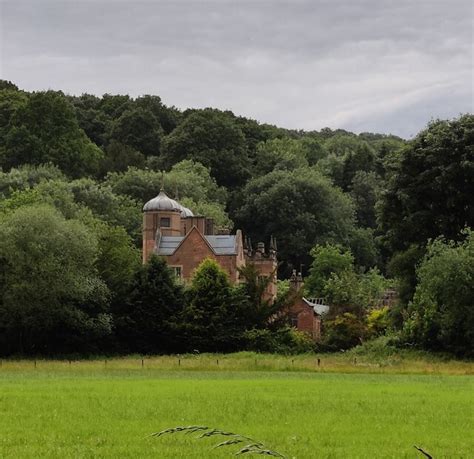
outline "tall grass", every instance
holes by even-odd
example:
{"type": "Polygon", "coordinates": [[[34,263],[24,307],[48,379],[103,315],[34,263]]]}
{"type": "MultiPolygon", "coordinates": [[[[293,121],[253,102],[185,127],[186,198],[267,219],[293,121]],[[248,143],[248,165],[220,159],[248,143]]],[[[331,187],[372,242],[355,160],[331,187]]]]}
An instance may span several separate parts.
{"type": "Polygon", "coordinates": [[[55,371],[64,374],[103,371],[109,372],[120,371],[143,372],[176,371],[235,371],[254,372],[267,371],[336,373],[378,373],[401,374],[445,374],[470,375],[474,374],[474,362],[457,360],[446,357],[412,351],[397,351],[387,352],[376,347],[357,349],[344,353],[322,354],[307,354],[291,356],[245,352],[230,354],[216,354],[152,356],[142,356],[136,355],[116,358],[98,357],[82,360],[20,359],[2,359],[0,367],[0,377],[2,372],[35,370],[39,372],[55,371]]]}

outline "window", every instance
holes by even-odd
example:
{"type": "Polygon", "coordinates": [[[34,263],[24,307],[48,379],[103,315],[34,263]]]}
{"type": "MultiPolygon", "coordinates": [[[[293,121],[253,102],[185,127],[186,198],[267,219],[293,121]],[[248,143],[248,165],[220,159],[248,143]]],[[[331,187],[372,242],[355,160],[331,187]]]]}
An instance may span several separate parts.
{"type": "Polygon", "coordinates": [[[168,217],[162,217],[164,218],[160,218],[160,227],[170,227],[170,218],[168,217]]]}
{"type": "Polygon", "coordinates": [[[297,328],[298,324],[298,317],[296,316],[292,316],[291,319],[291,326],[297,328]]]}
{"type": "Polygon", "coordinates": [[[174,274],[177,279],[181,279],[182,275],[182,267],[180,266],[170,266],[170,267],[174,273],[174,274]]]}

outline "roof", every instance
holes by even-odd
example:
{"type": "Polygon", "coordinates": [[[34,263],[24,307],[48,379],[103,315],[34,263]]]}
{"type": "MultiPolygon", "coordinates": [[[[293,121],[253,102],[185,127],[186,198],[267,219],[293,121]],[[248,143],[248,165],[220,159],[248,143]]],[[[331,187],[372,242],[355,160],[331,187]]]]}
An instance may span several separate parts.
{"type": "Polygon", "coordinates": [[[168,197],[162,189],[159,194],[154,198],[148,201],[143,207],[143,211],[155,211],[160,210],[177,211],[181,211],[180,205],[174,200],[168,197]]]}
{"type": "Polygon", "coordinates": [[[143,211],[158,211],[163,210],[170,211],[180,211],[182,217],[190,217],[194,216],[193,212],[175,200],[168,197],[166,193],[162,189],[159,194],[154,198],[148,201],[143,207],[143,211]]]}
{"type": "Polygon", "coordinates": [[[328,306],[324,304],[324,300],[320,298],[312,298],[308,299],[304,297],[303,296],[303,301],[309,306],[313,308],[314,312],[319,315],[321,315],[326,314],[329,310],[329,306],[328,306]]]}
{"type": "MultiPolygon", "coordinates": [[[[204,235],[204,237],[216,255],[233,255],[237,254],[236,239],[236,235],[204,235]]],[[[160,255],[172,255],[185,238],[182,236],[161,236],[157,254],[160,255]]]]}
{"type": "Polygon", "coordinates": [[[180,244],[184,237],[180,236],[161,236],[159,245],[157,253],[159,255],[172,255],[180,244]]]}
{"type": "Polygon", "coordinates": [[[237,254],[236,239],[236,235],[205,235],[204,237],[217,255],[230,255],[237,254]]]}

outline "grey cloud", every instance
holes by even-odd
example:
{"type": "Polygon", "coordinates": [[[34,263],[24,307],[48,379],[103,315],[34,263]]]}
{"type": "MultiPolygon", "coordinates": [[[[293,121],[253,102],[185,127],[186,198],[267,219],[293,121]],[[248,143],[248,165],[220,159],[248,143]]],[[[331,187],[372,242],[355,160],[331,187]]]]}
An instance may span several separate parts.
{"type": "Polygon", "coordinates": [[[2,50],[0,74],[27,89],[60,89],[74,93],[126,92],[132,94],[157,93],[168,103],[184,108],[214,106],[285,127],[315,129],[326,126],[394,133],[407,136],[420,130],[431,117],[448,117],[472,110],[472,7],[469,1],[391,1],[363,0],[269,2],[148,1],[136,2],[112,1],[21,1],[3,1],[1,10],[2,50]]]}

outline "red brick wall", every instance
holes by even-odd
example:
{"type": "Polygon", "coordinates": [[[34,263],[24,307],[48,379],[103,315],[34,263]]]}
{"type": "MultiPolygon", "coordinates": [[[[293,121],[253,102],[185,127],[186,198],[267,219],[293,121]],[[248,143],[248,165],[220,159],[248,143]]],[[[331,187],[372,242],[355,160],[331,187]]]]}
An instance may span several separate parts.
{"type": "Polygon", "coordinates": [[[162,235],[171,236],[181,236],[181,216],[179,211],[155,211],[153,212],[145,212],[143,215],[142,244],[143,254],[143,262],[146,262],[153,252],[155,245],[156,232],[160,222],[160,218],[170,218],[170,227],[161,227],[160,230],[162,235]]]}
{"type": "Polygon", "coordinates": [[[295,302],[290,309],[290,317],[297,319],[297,330],[310,334],[312,338],[316,340],[320,340],[321,336],[321,321],[320,316],[314,313],[313,308],[309,306],[304,302],[302,298],[298,298],[295,302]]]}
{"type": "Polygon", "coordinates": [[[229,275],[231,282],[235,284],[238,280],[237,261],[237,255],[215,255],[205,240],[197,230],[189,232],[187,237],[173,254],[166,257],[167,263],[171,266],[181,266],[182,278],[186,281],[191,279],[194,271],[206,257],[216,260],[219,264],[229,275]]]}

